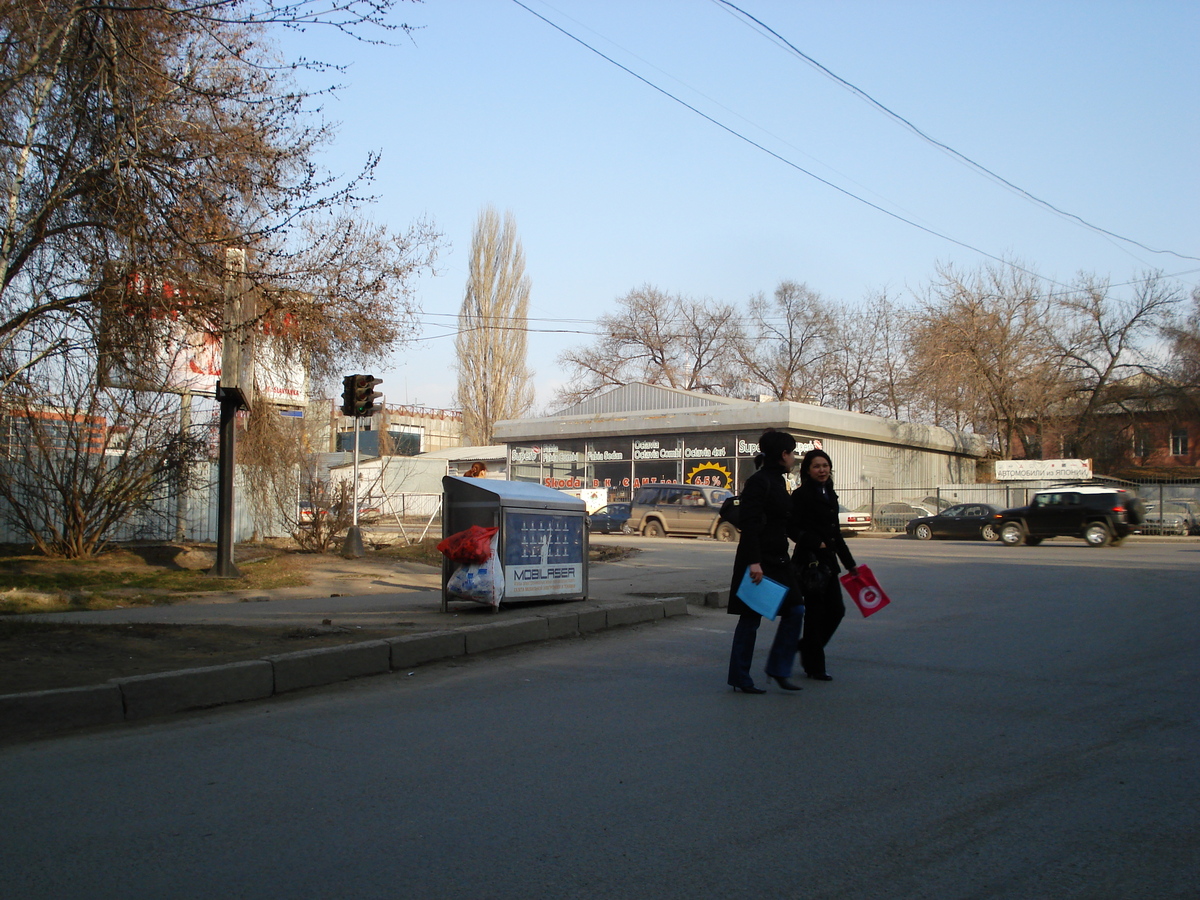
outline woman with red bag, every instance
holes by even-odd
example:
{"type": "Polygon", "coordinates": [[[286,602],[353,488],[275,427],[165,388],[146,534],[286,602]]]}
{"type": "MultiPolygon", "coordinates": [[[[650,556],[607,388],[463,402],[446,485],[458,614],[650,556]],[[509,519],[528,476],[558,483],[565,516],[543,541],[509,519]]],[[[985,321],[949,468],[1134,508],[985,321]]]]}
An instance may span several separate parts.
{"type": "Polygon", "coordinates": [[[838,517],[839,501],[833,484],[831,459],[823,449],[815,448],[805,452],[800,465],[801,484],[792,494],[792,511],[789,535],[795,543],[792,562],[802,574],[800,580],[804,590],[805,620],[799,647],[801,665],[808,678],[823,681],[833,680],[826,670],[824,649],[846,614],[841,585],[838,579],[839,559],[849,572],[856,573],[856,563],[841,533],[838,517]]]}

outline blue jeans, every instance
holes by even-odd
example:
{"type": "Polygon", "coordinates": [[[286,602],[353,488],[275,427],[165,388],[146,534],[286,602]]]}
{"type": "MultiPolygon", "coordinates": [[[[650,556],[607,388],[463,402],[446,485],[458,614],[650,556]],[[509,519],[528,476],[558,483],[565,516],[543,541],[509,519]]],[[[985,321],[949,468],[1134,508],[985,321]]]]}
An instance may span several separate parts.
{"type": "MultiPolygon", "coordinates": [[[[796,604],[780,610],[777,628],[766,666],[767,676],[774,678],[787,678],[792,675],[800,635],[803,624],[805,608],[803,604],[796,604]]],[[[754,683],[750,672],[753,660],[757,631],[761,622],[761,615],[755,612],[748,612],[741,615],[735,628],[729,666],[728,684],[737,687],[750,687],[754,683]]]]}

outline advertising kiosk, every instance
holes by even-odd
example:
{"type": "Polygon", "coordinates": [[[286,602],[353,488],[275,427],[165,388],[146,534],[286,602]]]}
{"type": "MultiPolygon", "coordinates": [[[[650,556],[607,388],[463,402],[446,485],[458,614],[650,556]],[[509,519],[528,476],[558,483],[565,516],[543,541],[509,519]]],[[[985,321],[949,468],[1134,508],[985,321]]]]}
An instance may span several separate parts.
{"type": "MultiPolygon", "coordinates": [[[[586,598],[588,587],[588,544],[585,501],[535,483],[452,476],[443,476],[443,539],[474,526],[499,528],[496,547],[504,578],[504,600],[511,602],[554,599],[573,600],[586,598]]],[[[442,576],[442,609],[446,610],[449,599],[460,599],[447,593],[447,583],[457,564],[443,557],[442,576]]]]}

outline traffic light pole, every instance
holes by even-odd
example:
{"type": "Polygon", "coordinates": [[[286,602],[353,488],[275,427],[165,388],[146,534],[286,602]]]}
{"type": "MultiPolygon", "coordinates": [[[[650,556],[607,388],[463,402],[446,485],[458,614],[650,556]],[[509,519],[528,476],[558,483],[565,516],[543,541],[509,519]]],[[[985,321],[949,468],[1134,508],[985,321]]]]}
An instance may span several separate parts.
{"type": "Polygon", "coordinates": [[[343,397],[342,414],[354,418],[353,501],[352,524],[348,530],[341,555],[348,559],[365,556],[361,530],[358,523],[359,495],[359,444],[360,418],[372,416],[380,412],[381,407],[376,403],[383,395],[373,389],[383,381],[371,375],[356,374],[343,377],[343,397]]]}
{"type": "Polygon", "coordinates": [[[356,416],[354,420],[353,479],[352,501],[353,505],[352,524],[348,530],[343,546],[342,555],[345,559],[361,558],[366,554],[361,532],[358,523],[358,513],[359,501],[358,497],[359,473],[359,443],[360,421],[356,416]]]}
{"type": "Polygon", "coordinates": [[[360,426],[359,419],[355,418],[354,446],[353,467],[353,500],[352,527],[357,529],[358,525],[358,519],[359,497],[358,493],[359,487],[359,467],[360,451],[359,447],[360,433],[360,426]]]}

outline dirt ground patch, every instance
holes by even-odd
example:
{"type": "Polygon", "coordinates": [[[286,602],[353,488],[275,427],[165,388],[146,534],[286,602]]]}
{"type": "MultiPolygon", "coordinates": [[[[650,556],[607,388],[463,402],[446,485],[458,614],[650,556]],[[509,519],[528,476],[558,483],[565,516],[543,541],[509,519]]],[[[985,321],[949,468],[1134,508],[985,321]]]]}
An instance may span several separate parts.
{"type": "MultiPolygon", "coordinates": [[[[99,625],[54,622],[52,617],[34,621],[14,616],[0,616],[0,695],[99,684],[113,678],[235,662],[306,649],[326,647],[410,633],[415,629],[402,624],[371,629],[322,626],[309,628],[212,625],[125,624],[99,625]]],[[[20,595],[27,599],[20,612],[45,612],[163,604],[203,595],[204,590],[260,590],[308,584],[332,573],[345,573],[351,565],[333,554],[306,554],[260,545],[240,547],[237,556],[243,579],[211,579],[202,575],[215,559],[213,547],[169,545],[122,546],[89,561],[42,558],[10,547],[0,558],[0,599],[20,595]]],[[[393,572],[396,558],[383,552],[353,563],[354,572],[393,572]]]]}
{"type": "Polygon", "coordinates": [[[377,629],[332,627],[304,629],[206,625],[124,624],[114,625],[76,625],[52,623],[0,622],[0,694],[17,693],[100,684],[108,679],[256,659],[270,655],[344,644],[412,633],[414,629],[401,626],[377,629]]]}
{"type": "MultiPolygon", "coordinates": [[[[422,627],[402,622],[379,628],[323,626],[309,628],[214,625],[122,624],[105,625],[60,623],[50,617],[34,621],[14,616],[0,616],[0,695],[101,684],[113,678],[236,662],[300,650],[333,646],[413,633],[422,627]]],[[[118,549],[96,560],[80,561],[37,559],[13,553],[0,557],[0,593],[29,585],[30,590],[50,590],[57,596],[87,593],[87,609],[175,602],[185,596],[196,596],[195,580],[176,581],[212,564],[211,547],[159,546],[118,549]],[[93,586],[100,581],[106,600],[97,604],[93,586]]],[[[239,564],[248,559],[262,560],[256,565],[272,569],[221,587],[265,589],[264,585],[308,584],[331,574],[346,575],[349,565],[333,554],[304,554],[257,546],[239,551],[239,564]]],[[[385,550],[353,562],[354,572],[392,574],[397,560],[436,572],[432,562],[440,558],[429,547],[416,555],[385,550]]],[[[619,559],[636,552],[629,548],[592,546],[592,563],[619,559]]]]}

